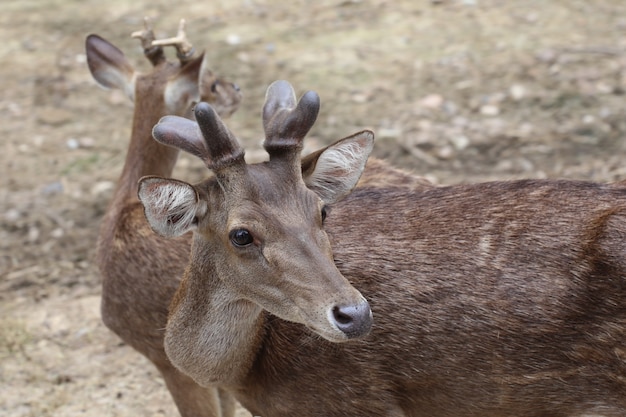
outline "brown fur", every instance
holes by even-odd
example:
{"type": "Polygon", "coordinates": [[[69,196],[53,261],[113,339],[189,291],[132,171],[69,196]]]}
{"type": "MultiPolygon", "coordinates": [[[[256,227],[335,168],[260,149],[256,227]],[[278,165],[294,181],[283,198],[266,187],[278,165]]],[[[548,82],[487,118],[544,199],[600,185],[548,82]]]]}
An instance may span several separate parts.
{"type": "Polygon", "coordinates": [[[436,186],[428,180],[406,171],[396,168],[391,167],[388,162],[371,157],[368,160],[366,169],[361,177],[357,186],[359,188],[371,187],[376,188],[390,188],[392,189],[400,187],[406,190],[421,191],[436,186]]]}

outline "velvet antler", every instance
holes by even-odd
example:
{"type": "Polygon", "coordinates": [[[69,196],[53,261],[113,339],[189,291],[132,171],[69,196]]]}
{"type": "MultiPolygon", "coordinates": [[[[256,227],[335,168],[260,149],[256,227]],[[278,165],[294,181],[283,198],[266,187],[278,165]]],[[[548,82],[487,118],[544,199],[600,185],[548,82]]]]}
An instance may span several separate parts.
{"type": "Polygon", "coordinates": [[[303,139],[315,122],[320,108],[319,96],[313,91],[307,91],[297,103],[293,87],[287,81],[279,80],[271,84],[267,90],[265,103],[263,109],[263,123],[266,137],[264,143],[264,147],[271,158],[285,158],[298,160],[303,146],[303,139]]]}
{"type": "Polygon", "coordinates": [[[225,125],[209,103],[201,102],[196,105],[194,111],[197,122],[179,116],[165,116],[154,127],[152,133],[154,138],[161,143],[172,146],[192,154],[203,160],[207,167],[216,173],[218,177],[231,167],[245,165],[244,158],[244,152],[236,138],[225,125]]]}

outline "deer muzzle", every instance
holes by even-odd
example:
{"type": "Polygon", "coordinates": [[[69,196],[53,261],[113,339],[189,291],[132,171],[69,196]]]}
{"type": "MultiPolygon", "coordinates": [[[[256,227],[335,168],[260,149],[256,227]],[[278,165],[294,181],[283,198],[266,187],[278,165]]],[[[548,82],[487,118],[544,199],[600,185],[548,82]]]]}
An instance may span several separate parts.
{"type": "Polygon", "coordinates": [[[342,332],[348,339],[356,339],[366,336],[371,330],[373,320],[373,316],[368,302],[364,299],[359,303],[355,304],[337,305],[333,306],[328,315],[328,319],[332,325],[342,332]]]}

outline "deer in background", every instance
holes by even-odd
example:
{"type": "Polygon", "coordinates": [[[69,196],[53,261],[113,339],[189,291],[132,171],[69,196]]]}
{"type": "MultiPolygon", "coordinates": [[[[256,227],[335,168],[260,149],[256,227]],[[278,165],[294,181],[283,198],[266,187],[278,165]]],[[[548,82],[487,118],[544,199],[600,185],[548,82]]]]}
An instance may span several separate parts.
{"type": "MultiPolygon", "coordinates": [[[[415,189],[372,181],[354,189],[373,144],[373,133],[364,130],[299,160],[303,139],[317,117],[320,99],[309,91],[297,102],[293,89],[284,81],[270,85],[262,114],[269,162],[246,165],[241,147],[210,105],[202,103],[195,107],[196,122],[175,116],[164,117],[153,129],[156,140],[199,156],[214,175],[198,185],[152,176],[141,179],[138,195],[153,231],[170,238],[170,252],[178,251],[187,232],[194,231],[190,260],[171,304],[164,346],[171,362],[200,385],[227,390],[255,415],[272,416],[569,417],[626,416],[626,183],[600,184],[569,180],[526,180],[415,189]]],[[[138,220],[141,209],[135,205],[127,214],[138,220]]]]}
{"type": "Polygon", "coordinates": [[[234,411],[234,401],[227,395],[222,395],[214,388],[204,389],[170,365],[163,349],[163,331],[167,317],[167,307],[176,289],[188,258],[188,238],[169,241],[154,234],[141,214],[132,207],[140,207],[137,197],[137,180],[146,175],[171,175],[179,150],[155,142],[151,135],[152,126],[163,116],[170,114],[190,117],[193,103],[203,100],[211,103],[219,114],[225,117],[236,111],[241,100],[241,93],[235,84],[218,78],[209,68],[203,56],[197,56],[184,33],[184,19],[175,38],[156,41],[150,23],[146,18],[146,29],[131,35],[140,39],[146,56],[154,67],[150,72],[143,74],[137,72],[118,48],[97,35],[89,35],[86,40],[86,50],[89,69],[97,82],[105,88],[116,88],[125,92],[134,103],[133,125],[126,159],[118,184],[101,225],[97,253],[97,262],[102,275],[103,287],[101,311],[104,323],[124,341],[152,361],[160,371],[182,415],[186,417],[232,415],[234,411]],[[163,48],[166,44],[174,46],[179,60],[175,62],[167,60],[163,48]]]}

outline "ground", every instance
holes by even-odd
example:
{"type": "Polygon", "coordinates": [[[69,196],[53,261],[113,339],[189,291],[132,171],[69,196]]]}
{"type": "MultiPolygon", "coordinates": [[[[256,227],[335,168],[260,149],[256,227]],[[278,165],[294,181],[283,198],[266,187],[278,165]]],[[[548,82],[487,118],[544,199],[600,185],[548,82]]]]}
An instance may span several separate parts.
{"type": "MultiPolygon", "coordinates": [[[[85,67],[84,40],[89,33],[97,33],[119,46],[140,68],[147,69],[137,42],[128,35],[141,28],[144,14],[154,19],[158,37],[173,36],[180,18],[187,18],[189,39],[210,56],[213,70],[240,84],[245,96],[242,107],[227,123],[253,154],[260,155],[260,110],[267,85],[278,78],[289,80],[300,94],[311,88],[319,93],[323,102],[320,117],[308,140],[309,150],[364,128],[373,129],[377,137],[375,154],[442,184],[498,179],[559,177],[604,181],[626,178],[626,2],[615,0],[512,0],[427,0],[219,1],[136,1],[4,0],[0,6],[0,132],[2,137],[0,199],[0,414],[4,416],[173,416],[177,413],[154,367],[105,328],[99,318],[100,279],[93,262],[98,225],[121,167],[129,134],[132,106],[120,92],[98,89],[85,67]]],[[[192,158],[182,157],[174,176],[192,181],[207,175],[204,169],[192,158]]]]}

